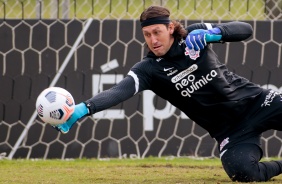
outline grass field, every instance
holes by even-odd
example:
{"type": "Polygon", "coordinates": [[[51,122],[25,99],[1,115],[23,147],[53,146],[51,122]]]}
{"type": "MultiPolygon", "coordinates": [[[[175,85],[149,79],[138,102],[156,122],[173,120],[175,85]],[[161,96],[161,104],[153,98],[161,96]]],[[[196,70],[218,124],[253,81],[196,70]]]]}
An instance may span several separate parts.
{"type": "MultiPolygon", "coordinates": [[[[137,183],[148,184],[174,184],[203,183],[207,184],[211,183],[215,184],[234,183],[238,183],[230,180],[224,171],[222,167],[219,159],[212,159],[198,160],[187,158],[147,158],[143,159],[120,159],[102,160],[92,159],[70,160],[66,161],[60,160],[0,160],[0,183],[18,183],[26,183],[30,184],[39,183],[58,183],[62,184],[67,183],[69,184],[74,183],[85,184],[83,183],[112,184],[133,184],[137,183]]],[[[282,183],[282,176],[278,176],[264,184],[275,183],[282,183]]]]}

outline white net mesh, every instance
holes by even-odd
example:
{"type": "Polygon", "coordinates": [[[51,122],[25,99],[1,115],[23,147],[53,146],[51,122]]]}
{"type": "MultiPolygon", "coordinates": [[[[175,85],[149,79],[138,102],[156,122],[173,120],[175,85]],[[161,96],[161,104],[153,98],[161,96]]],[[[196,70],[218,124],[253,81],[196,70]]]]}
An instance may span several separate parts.
{"type": "MultiPolygon", "coordinates": [[[[60,0],[56,1],[40,0],[0,0],[0,36],[2,43],[0,47],[0,67],[1,75],[0,84],[3,88],[0,97],[0,151],[2,158],[8,153],[11,158],[16,157],[35,158],[33,157],[47,158],[120,157],[145,157],[151,155],[162,156],[166,155],[185,156],[204,156],[213,157],[218,156],[216,143],[207,132],[198,126],[175,108],[152,93],[147,91],[115,107],[84,119],[78,124],[66,135],[59,134],[48,125],[44,124],[38,119],[33,120],[34,105],[37,96],[41,90],[49,86],[56,75],[82,30],[84,29],[88,18],[94,19],[78,46],[72,55],[69,63],[56,84],[70,90],[78,103],[115,84],[123,78],[132,64],[140,60],[145,52],[143,46],[144,41],[140,33],[138,19],[141,12],[150,5],[162,5],[170,8],[173,19],[184,20],[185,25],[195,22],[208,20],[218,22],[232,20],[243,20],[248,21],[254,26],[254,34],[252,38],[244,42],[220,45],[214,45],[214,49],[219,53],[220,60],[237,73],[265,87],[280,90],[281,83],[278,79],[282,77],[280,69],[282,45],[281,30],[281,13],[282,1],[268,0],[244,0],[240,1],[230,0],[140,0],[60,0]]],[[[269,131],[264,134],[262,140],[265,156],[281,156],[281,133],[277,131],[269,131]]]]}

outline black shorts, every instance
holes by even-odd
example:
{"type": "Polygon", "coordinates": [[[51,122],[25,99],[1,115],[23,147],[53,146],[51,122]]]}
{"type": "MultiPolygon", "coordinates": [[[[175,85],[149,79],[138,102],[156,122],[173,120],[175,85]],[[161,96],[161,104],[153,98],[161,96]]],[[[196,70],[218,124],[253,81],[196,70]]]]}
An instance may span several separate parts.
{"type": "Polygon", "coordinates": [[[238,126],[228,135],[221,141],[219,143],[219,150],[221,155],[228,149],[236,145],[244,143],[252,143],[260,146],[260,138],[262,133],[268,130],[274,129],[275,130],[282,130],[282,93],[271,90],[264,90],[260,95],[256,102],[253,106],[253,108],[249,110],[249,112],[242,122],[238,122],[238,126]]]}

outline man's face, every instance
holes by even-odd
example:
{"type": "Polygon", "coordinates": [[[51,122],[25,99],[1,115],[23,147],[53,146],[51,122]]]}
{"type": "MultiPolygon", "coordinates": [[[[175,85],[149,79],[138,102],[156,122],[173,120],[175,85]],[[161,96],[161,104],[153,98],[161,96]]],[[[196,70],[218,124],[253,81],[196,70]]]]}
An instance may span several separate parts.
{"type": "Polygon", "coordinates": [[[148,26],[143,27],[142,29],[145,40],[150,50],[157,56],[161,56],[165,55],[170,48],[174,40],[174,37],[172,36],[174,29],[174,24],[172,23],[170,23],[168,27],[166,25],[162,24],[156,24],[148,26]]]}

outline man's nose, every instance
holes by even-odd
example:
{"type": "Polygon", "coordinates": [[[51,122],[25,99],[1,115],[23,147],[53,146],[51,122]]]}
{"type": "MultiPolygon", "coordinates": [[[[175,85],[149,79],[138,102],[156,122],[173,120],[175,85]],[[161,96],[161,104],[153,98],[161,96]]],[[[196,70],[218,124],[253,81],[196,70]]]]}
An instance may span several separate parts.
{"type": "Polygon", "coordinates": [[[156,43],[158,41],[156,36],[152,36],[151,38],[151,42],[154,43],[156,43]]]}

